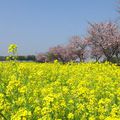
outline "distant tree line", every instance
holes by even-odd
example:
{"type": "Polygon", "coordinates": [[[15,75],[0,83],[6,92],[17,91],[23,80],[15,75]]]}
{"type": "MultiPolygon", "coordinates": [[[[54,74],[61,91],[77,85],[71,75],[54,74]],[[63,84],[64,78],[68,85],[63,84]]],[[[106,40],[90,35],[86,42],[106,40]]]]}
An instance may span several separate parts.
{"type": "Polygon", "coordinates": [[[95,61],[101,62],[108,61],[116,63],[119,63],[120,61],[120,31],[119,27],[116,23],[112,22],[103,22],[99,23],[89,23],[89,27],[87,31],[87,35],[83,38],[79,36],[72,36],[67,45],[59,45],[49,48],[49,50],[47,52],[43,53],[39,53],[36,57],[36,61],[39,62],[43,63],[44,62],[52,62],[57,59],[60,62],[64,63],[72,61],[75,62],[83,62],[92,60],[95,61]]]}
{"type": "MultiPolygon", "coordinates": [[[[22,56],[17,56],[16,60],[17,59],[19,61],[36,61],[36,56],[34,55],[30,55],[24,56],[20,55],[22,56]]],[[[0,61],[6,61],[6,59],[8,56],[0,56],[0,61]]],[[[11,56],[9,56],[9,57],[10,57],[11,56]]],[[[11,57],[11,59],[12,59],[12,58],[11,57]]]]}

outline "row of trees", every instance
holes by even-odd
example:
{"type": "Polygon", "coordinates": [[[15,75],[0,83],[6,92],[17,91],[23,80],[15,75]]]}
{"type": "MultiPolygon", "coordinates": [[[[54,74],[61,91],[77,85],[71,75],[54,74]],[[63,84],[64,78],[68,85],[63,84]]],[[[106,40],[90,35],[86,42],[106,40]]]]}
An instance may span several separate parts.
{"type": "Polygon", "coordinates": [[[119,27],[116,23],[112,22],[103,22],[99,23],[89,23],[89,27],[88,29],[87,36],[83,38],[82,38],[79,36],[73,36],[70,40],[67,45],[58,45],[54,47],[49,48],[49,49],[47,52],[38,54],[35,59],[39,62],[52,62],[56,59],[61,62],[65,63],[71,61],[76,61],[83,62],[91,59],[97,61],[101,61],[105,60],[109,61],[113,61],[114,58],[115,60],[115,62],[119,62],[120,50],[120,32],[119,27]]]}
{"type": "MultiPolygon", "coordinates": [[[[36,57],[37,56],[33,55],[21,56],[23,55],[19,56],[16,56],[16,60],[21,61],[36,61],[36,57]]],[[[13,60],[14,59],[13,56],[4,56],[0,56],[0,61],[6,61],[8,57],[9,57],[9,59],[13,60]]]]}

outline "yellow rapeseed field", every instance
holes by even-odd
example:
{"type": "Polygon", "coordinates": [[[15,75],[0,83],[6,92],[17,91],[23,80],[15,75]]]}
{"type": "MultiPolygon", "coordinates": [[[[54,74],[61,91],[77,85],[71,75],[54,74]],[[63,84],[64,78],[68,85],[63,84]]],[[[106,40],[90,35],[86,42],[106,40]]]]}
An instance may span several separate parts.
{"type": "Polygon", "coordinates": [[[120,67],[109,63],[73,63],[61,64],[56,61],[53,63],[35,63],[29,62],[31,63],[23,62],[25,63],[13,62],[1,62],[0,65],[0,120],[120,120],[120,67]]]}

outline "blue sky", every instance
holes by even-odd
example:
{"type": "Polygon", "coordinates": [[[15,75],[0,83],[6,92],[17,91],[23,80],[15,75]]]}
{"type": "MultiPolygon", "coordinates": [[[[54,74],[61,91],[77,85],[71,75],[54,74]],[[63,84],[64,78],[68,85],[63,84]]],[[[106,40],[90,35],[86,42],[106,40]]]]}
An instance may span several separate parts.
{"type": "Polygon", "coordinates": [[[120,16],[117,12],[118,2],[118,0],[0,0],[0,55],[7,55],[7,51],[8,45],[12,43],[16,43],[18,46],[18,51],[19,55],[25,55],[36,54],[40,52],[44,52],[48,50],[48,48],[59,44],[66,44],[70,38],[71,36],[76,35],[85,36],[87,29],[88,25],[88,21],[91,22],[98,22],[111,20],[115,20],[120,16]]]}

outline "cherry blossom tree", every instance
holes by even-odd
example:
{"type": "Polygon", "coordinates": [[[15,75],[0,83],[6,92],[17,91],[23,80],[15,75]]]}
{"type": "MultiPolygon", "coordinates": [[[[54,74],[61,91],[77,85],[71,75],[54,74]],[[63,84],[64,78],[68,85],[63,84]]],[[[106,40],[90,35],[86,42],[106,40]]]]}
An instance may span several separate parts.
{"type": "Polygon", "coordinates": [[[97,63],[102,57],[103,55],[103,53],[100,48],[96,47],[92,47],[91,52],[91,57],[93,60],[94,58],[97,63]]]}
{"type": "Polygon", "coordinates": [[[92,52],[93,57],[95,55],[97,55],[98,59],[103,54],[109,62],[112,58],[112,57],[117,56],[118,58],[120,51],[120,32],[118,27],[115,23],[111,22],[107,22],[103,23],[103,22],[101,23],[93,23],[95,24],[90,23],[90,26],[88,30],[89,35],[88,37],[88,41],[91,43],[92,49],[93,54],[92,52]]]}
{"type": "Polygon", "coordinates": [[[59,45],[51,48],[50,47],[48,53],[49,57],[51,60],[49,61],[52,61],[56,59],[59,61],[64,63],[69,61],[69,57],[67,48],[65,47],[67,46],[63,46],[59,45]]]}
{"type": "Polygon", "coordinates": [[[37,62],[41,62],[42,63],[47,62],[47,58],[46,53],[39,53],[36,57],[37,62]]]}
{"type": "Polygon", "coordinates": [[[69,54],[70,52],[71,56],[74,56],[71,58],[78,59],[79,59],[80,62],[83,62],[85,60],[86,56],[85,57],[87,44],[86,40],[81,39],[79,36],[73,36],[70,40],[68,46],[69,50],[69,54]]]}

